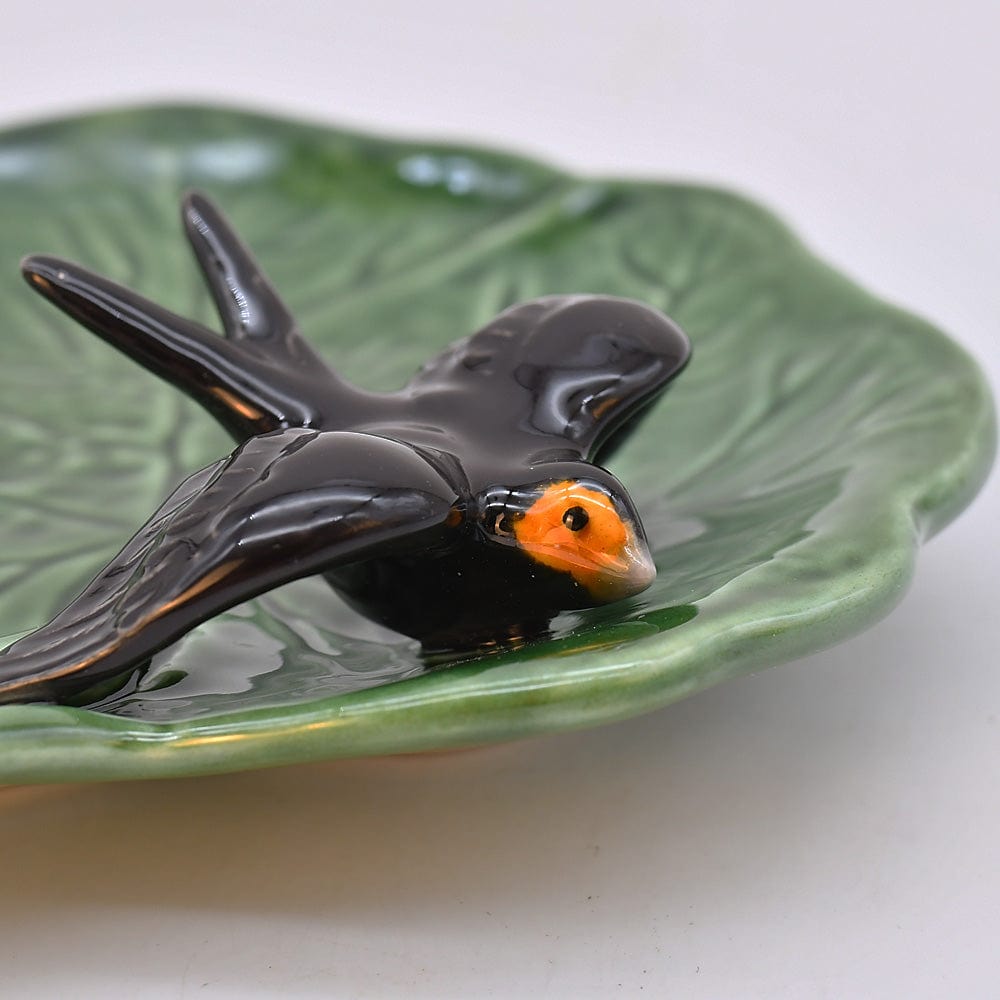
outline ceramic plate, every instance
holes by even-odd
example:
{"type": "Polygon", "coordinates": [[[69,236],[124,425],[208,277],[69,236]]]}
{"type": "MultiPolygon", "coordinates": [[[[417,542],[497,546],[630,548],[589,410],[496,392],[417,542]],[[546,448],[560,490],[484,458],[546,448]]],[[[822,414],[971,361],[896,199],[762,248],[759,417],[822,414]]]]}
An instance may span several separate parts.
{"type": "Polygon", "coordinates": [[[318,758],[446,748],[591,725],[654,709],[721,680],[827,646],[873,623],[897,601],[911,574],[917,545],[958,513],[982,483],[993,453],[993,415],[985,382],[969,357],[930,325],[872,297],[817,260],[768,212],[730,193],[702,187],[583,179],[505,154],[425,143],[390,142],[251,114],[204,108],[153,108],[80,117],[7,132],[0,139],[0,410],[0,634],[10,639],[45,620],[90,578],[184,476],[231,450],[230,442],[205,413],[42,302],[18,278],[18,258],[31,251],[69,256],[179,311],[215,323],[180,228],[178,196],[193,186],[214,196],[252,246],[316,346],[350,378],[377,390],[396,387],[428,357],[516,300],[552,293],[608,293],[642,299],[673,315],[692,336],[695,360],[612,463],[642,511],[660,572],[652,589],[634,600],[558,619],[552,640],[428,672],[413,642],[377,628],[349,612],[322,582],[308,579],[248,603],[201,627],[113,690],[92,692],[85,706],[0,706],[0,782],[164,776],[241,769],[318,758]]]}

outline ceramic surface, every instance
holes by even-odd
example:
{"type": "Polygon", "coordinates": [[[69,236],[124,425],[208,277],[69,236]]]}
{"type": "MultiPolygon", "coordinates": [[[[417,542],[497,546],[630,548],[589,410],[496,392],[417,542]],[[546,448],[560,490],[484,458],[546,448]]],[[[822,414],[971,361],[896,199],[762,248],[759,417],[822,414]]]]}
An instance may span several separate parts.
{"type": "Polygon", "coordinates": [[[984,479],[994,448],[994,413],[980,372],[962,351],[928,324],[872,298],[818,261],[767,212],[731,194],[699,187],[582,180],[506,154],[421,143],[394,143],[233,111],[170,107],[95,115],[8,132],[0,140],[0,312],[3,318],[0,459],[0,632],[9,638],[45,620],[83,586],[181,478],[229,450],[225,436],[201,411],[32,297],[18,277],[18,258],[38,250],[75,259],[182,313],[214,325],[210,303],[178,234],[177,205],[182,190],[201,187],[224,205],[321,353],[349,378],[372,389],[395,389],[431,354],[513,302],[546,294],[586,292],[642,299],[675,317],[693,338],[695,361],[613,461],[642,513],[660,573],[651,590],[624,603],[558,618],[552,640],[427,673],[415,643],[355,617],[317,580],[301,581],[224,614],[160,655],[121,690],[93,694],[90,706],[0,706],[0,781],[75,780],[205,773],[319,758],[451,747],[594,724],[650,710],[726,678],[826,646],[865,627],[890,609],[909,580],[917,545],[959,512],[984,479]]]}

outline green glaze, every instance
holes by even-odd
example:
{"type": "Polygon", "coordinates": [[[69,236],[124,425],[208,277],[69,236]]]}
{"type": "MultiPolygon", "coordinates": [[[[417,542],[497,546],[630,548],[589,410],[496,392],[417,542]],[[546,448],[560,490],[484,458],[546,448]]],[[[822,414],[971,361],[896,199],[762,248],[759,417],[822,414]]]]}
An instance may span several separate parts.
{"type": "Polygon", "coordinates": [[[649,592],[615,606],[561,617],[551,641],[427,673],[414,644],[357,618],[320,581],[303,581],[244,605],[201,627],[117,691],[93,691],[86,707],[0,706],[0,782],[62,781],[208,773],[320,758],[455,747],[601,723],[656,708],[725,679],[830,645],[873,623],[896,603],[910,577],[917,545],[962,510],[985,478],[994,450],[994,419],[988,389],[971,359],[933,327],[872,297],[818,261],[768,212],[727,192],[690,186],[582,180],[506,154],[421,143],[395,143],[249,114],[201,108],[164,108],[94,115],[10,131],[0,137],[0,467],[0,636],[35,627],[64,605],[186,474],[231,450],[227,438],[203,412],[33,296],[17,276],[20,256],[39,251],[72,258],[184,314],[215,323],[176,218],[180,193],[193,186],[213,195],[251,245],[315,345],[349,378],[376,390],[396,387],[428,357],[515,301],[552,293],[606,293],[645,300],[676,318],[694,340],[694,361],[612,463],[643,515],[660,573],[649,592]]]}

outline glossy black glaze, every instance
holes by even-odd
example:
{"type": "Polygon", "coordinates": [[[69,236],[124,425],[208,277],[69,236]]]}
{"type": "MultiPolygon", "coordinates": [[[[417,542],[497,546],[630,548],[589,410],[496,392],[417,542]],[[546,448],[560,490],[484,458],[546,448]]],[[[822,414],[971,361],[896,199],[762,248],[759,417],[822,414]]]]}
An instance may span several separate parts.
{"type": "Polygon", "coordinates": [[[541,632],[556,613],[640,591],[653,573],[637,513],[621,483],[592,461],[684,366],[690,353],[686,337],[670,320],[640,303],[600,296],[552,296],[511,307],[480,331],[450,346],[396,393],[376,394],[350,386],[330,370],[299,335],[290,314],[220,213],[203,196],[191,195],[182,204],[185,227],[224,324],[224,338],[74,264],[48,257],[28,257],[22,268],[30,285],[87,328],[196,399],[241,443],[232,455],[187,479],[95,580],[57,618],[0,653],[0,702],[62,698],[135,665],[224,608],[296,578],[320,572],[351,604],[378,621],[421,640],[427,650],[480,648],[541,632]],[[509,530],[553,484],[581,484],[626,527],[628,564],[602,592],[533,556],[509,530]]]}

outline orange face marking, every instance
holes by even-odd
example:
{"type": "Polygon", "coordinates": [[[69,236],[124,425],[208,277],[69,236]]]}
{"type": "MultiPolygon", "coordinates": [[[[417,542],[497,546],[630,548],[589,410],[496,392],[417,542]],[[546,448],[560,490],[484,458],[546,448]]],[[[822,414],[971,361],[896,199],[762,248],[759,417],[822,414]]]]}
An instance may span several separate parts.
{"type": "Polygon", "coordinates": [[[633,526],[622,518],[609,497],[601,492],[571,480],[552,483],[522,516],[513,521],[513,532],[518,545],[540,564],[569,574],[598,601],[611,601],[639,592],[647,587],[655,575],[655,569],[644,544],[640,541],[633,526]]]}

